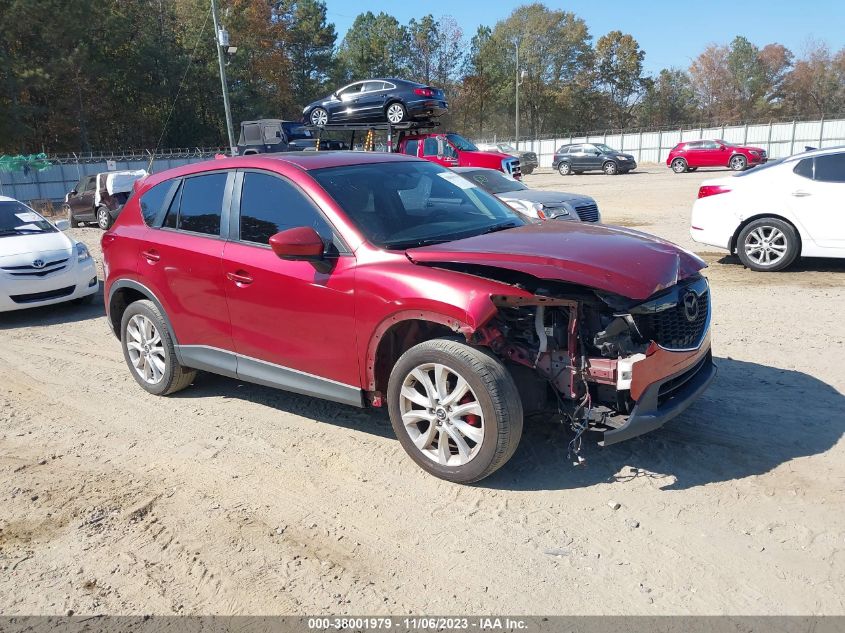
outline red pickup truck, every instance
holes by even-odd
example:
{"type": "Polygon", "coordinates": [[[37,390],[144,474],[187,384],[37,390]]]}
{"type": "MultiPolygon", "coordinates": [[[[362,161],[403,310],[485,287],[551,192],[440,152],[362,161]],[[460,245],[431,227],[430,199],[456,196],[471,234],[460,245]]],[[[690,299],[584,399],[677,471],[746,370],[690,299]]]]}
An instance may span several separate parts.
{"type": "Polygon", "coordinates": [[[455,133],[417,133],[406,136],[399,141],[398,152],[435,162],[446,167],[481,167],[499,170],[519,180],[521,176],[520,162],[518,158],[497,152],[481,151],[474,144],[455,133]]]}

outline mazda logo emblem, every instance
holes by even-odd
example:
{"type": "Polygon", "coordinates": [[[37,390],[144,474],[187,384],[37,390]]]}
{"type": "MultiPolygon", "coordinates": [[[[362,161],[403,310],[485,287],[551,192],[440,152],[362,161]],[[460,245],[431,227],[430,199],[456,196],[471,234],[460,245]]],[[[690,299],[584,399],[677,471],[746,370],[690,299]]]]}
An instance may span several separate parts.
{"type": "Polygon", "coordinates": [[[695,322],[699,314],[698,299],[694,292],[689,291],[684,296],[682,300],[684,315],[689,322],[695,322]]]}
{"type": "Polygon", "coordinates": [[[32,262],[32,266],[35,268],[40,269],[44,267],[45,266],[45,262],[41,259],[37,259],[32,262]]]}

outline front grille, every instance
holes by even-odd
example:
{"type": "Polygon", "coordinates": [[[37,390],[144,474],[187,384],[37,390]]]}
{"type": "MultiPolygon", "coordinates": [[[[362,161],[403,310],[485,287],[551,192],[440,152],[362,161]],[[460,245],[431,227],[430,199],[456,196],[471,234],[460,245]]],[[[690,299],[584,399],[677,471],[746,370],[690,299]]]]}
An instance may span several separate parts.
{"type": "Polygon", "coordinates": [[[0,267],[1,270],[15,277],[44,277],[55,272],[65,269],[67,266],[68,258],[46,262],[42,266],[38,267],[31,265],[0,267]]]}
{"type": "Polygon", "coordinates": [[[36,293],[14,295],[10,295],[10,299],[16,303],[22,304],[27,303],[31,303],[53,299],[71,295],[75,289],[75,285],[70,286],[58,289],[36,293]]]}
{"type": "Polygon", "coordinates": [[[596,204],[589,204],[587,205],[576,206],[575,209],[581,221],[588,222],[597,222],[599,218],[599,212],[596,204]]]}
{"type": "Polygon", "coordinates": [[[637,326],[644,338],[653,340],[663,347],[671,350],[690,349],[698,346],[704,335],[709,313],[709,292],[705,292],[696,298],[696,310],[693,320],[688,319],[688,311],[682,299],[677,305],[656,313],[636,315],[635,320],[637,326]]]}
{"type": "Polygon", "coordinates": [[[518,179],[521,177],[521,172],[520,161],[517,159],[513,158],[511,159],[507,159],[503,161],[503,165],[508,174],[512,176],[513,178],[518,179]]]}

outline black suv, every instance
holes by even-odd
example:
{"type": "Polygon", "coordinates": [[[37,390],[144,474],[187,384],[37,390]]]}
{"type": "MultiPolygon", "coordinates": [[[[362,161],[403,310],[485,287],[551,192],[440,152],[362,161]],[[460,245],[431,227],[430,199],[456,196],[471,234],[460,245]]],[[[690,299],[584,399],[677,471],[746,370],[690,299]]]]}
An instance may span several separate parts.
{"type": "Polygon", "coordinates": [[[561,146],[554,155],[553,162],[553,168],[558,170],[561,175],[580,174],[586,171],[600,170],[609,175],[623,174],[635,169],[637,165],[633,156],[619,152],[604,144],[580,143],[561,146]]]}
{"type": "MultiPolygon", "coordinates": [[[[312,131],[308,129],[300,122],[288,121],[277,119],[262,119],[242,122],[238,148],[239,155],[295,151],[312,150],[316,148],[317,137],[312,131]]],[[[349,149],[345,143],[332,139],[320,139],[320,150],[336,150],[349,149]]]]}

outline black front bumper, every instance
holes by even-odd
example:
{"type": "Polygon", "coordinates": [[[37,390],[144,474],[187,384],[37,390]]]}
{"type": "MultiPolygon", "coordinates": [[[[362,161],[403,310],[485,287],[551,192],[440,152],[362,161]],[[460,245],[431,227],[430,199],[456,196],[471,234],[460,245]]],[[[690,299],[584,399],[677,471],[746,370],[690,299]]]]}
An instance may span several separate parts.
{"type": "Polygon", "coordinates": [[[617,428],[604,432],[603,439],[598,443],[602,446],[609,446],[655,430],[682,413],[705,391],[717,374],[717,368],[712,359],[712,351],[709,352],[693,366],[652,384],[643,392],[626,422],[617,428]]]}

